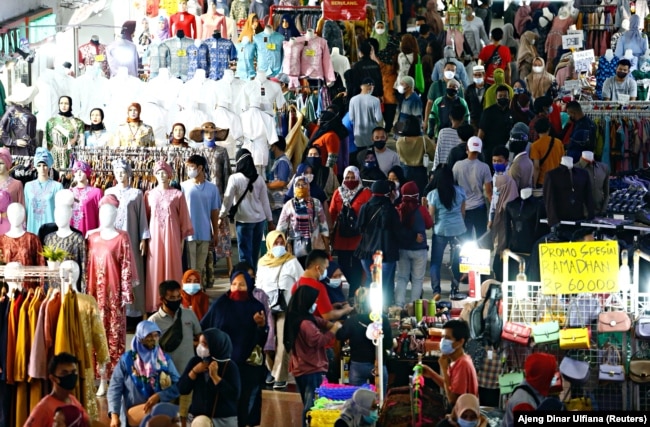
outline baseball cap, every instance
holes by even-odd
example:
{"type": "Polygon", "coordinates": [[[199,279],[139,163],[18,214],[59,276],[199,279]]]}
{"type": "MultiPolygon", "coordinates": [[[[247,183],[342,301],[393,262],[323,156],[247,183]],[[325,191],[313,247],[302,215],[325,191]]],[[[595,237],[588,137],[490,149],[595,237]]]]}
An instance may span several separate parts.
{"type": "Polygon", "coordinates": [[[361,84],[364,85],[370,85],[374,86],[375,84],[374,80],[372,78],[366,77],[368,78],[364,78],[361,84]]]}
{"type": "Polygon", "coordinates": [[[481,152],[482,150],[482,141],[479,137],[474,136],[469,139],[467,143],[468,151],[473,152],[481,152]]]}

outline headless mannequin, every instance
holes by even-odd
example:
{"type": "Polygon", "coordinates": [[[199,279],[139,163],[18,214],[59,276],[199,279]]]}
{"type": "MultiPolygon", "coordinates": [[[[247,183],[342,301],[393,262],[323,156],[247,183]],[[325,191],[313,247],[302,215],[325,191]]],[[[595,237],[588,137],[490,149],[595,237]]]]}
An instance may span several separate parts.
{"type": "Polygon", "coordinates": [[[520,195],[521,199],[525,200],[531,197],[532,195],[532,188],[522,188],[520,191],[520,195]]]}
{"type": "Polygon", "coordinates": [[[308,29],[305,35],[305,36],[307,40],[311,40],[315,38],[316,36],[313,29],[308,29]]]}
{"type": "MultiPolygon", "coordinates": [[[[64,238],[69,237],[73,232],[70,227],[70,223],[72,216],[72,205],[63,200],[65,195],[70,192],[68,190],[63,190],[58,193],[55,199],[55,206],[54,219],[58,229],[56,232],[57,236],[64,238]]],[[[72,201],[74,201],[74,196],[72,196],[72,201]]]]}
{"type": "Polygon", "coordinates": [[[217,30],[215,30],[212,35],[213,38],[216,39],[220,39],[221,37],[221,32],[217,30]]]}
{"type": "Polygon", "coordinates": [[[268,35],[271,35],[274,31],[272,27],[268,25],[266,27],[265,25],[264,33],[268,35]]]}
{"type": "Polygon", "coordinates": [[[614,55],[614,53],[612,49],[607,49],[605,55],[604,55],[606,60],[609,61],[611,61],[613,59],[614,55]]]}
{"type": "Polygon", "coordinates": [[[569,156],[563,156],[561,159],[561,164],[569,169],[572,169],[573,167],[573,158],[569,156]]]}
{"type": "Polygon", "coordinates": [[[177,30],[176,35],[179,39],[183,39],[185,36],[185,34],[183,30],[177,30]]]}
{"type": "Polygon", "coordinates": [[[10,224],[10,228],[5,235],[12,238],[19,238],[23,236],[26,232],[23,227],[25,220],[26,215],[24,206],[18,203],[11,203],[7,210],[7,217],[10,224]]]}
{"type": "Polygon", "coordinates": [[[626,49],[625,51],[624,58],[630,60],[632,60],[634,58],[633,51],[632,49],[626,49]]]}
{"type": "Polygon", "coordinates": [[[266,82],[267,80],[266,73],[263,71],[258,71],[256,76],[256,80],[260,83],[262,84],[266,82]]]}

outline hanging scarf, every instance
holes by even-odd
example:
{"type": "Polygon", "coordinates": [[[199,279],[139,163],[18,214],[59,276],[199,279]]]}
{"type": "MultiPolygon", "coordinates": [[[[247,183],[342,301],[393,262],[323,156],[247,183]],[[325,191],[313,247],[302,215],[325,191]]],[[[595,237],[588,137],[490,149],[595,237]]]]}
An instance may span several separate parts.
{"type": "Polygon", "coordinates": [[[169,22],[165,17],[161,16],[160,16],[158,20],[159,26],[161,22],[163,25],[164,23],[163,28],[159,29],[155,39],[159,43],[163,41],[168,39],[170,37],[169,28],[169,22]]]}
{"type": "Polygon", "coordinates": [[[62,112],[59,108],[59,110],[58,114],[65,117],[72,117],[72,98],[69,96],[64,96],[66,95],[59,97],[59,101],[64,98],[68,99],[69,103],[69,107],[68,111],[64,112],[62,112]]]}
{"type": "Polygon", "coordinates": [[[296,27],[295,23],[290,14],[284,14],[281,19],[280,23],[276,29],[276,31],[284,37],[285,41],[289,41],[293,37],[300,37],[300,33],[296,27]],[[283,28],[282,24],[285,20],[288,24],[288,28],[283,28]]]}
{"type": "Polygon", "coordinates": [[[148,397],[166,388],[164,384],[161,387],[161,375],[163,372],[168,375],[168,366],[166,357],[159,345],[152,349],[146,348],[140,341],[153,332],[161,333],[160,329],[154,322],[148,321],[141,321],[136,328],[136,332],[131,344],[132,349],[131,353],[133,366],[131,370],[131,376],[135,385],[144,397],[148,397]]]}
{"type": "MultiPolygon", "coordinates": [[[[239,36],[238,42],[241,43],[244,36],[248,37],[250,42],[253,42],[253,38],[256,33],[256,29],[253,28],[252,24],[254,19],[259,19],[255,13],[250,13],[239,36]]],[[[258,29],[260,24],[258,20],[258,29]]]]}
{"type": "Polygon", "coordinates": [[[258,264],[260,266],[273,267],[277,267],[282,265],[295,257],[291,254],[287,252],[282,257],[276,258],[272,253],[272,249],[276,240],[280,235],[284,240],[286,244],[286,238],[285,234],[279,231],[275,230],[270,232],[266,236],[266,244],[267,252],[263,257],[259,259],[258,264]]]}
{"type": "Polygon", "coordinates": [[[643,40],[643,36],[639,30],[640,24],[640,19],[639,15],[634,14],[630,19],[629,26],[629,30],[624,33],[623,37],[625,40],[625,44],[626,46],[632,43],[638,42],[636,43],[642,44],[643,40]]]}
{"type": "Polygon", "coordinates": [[[358,168],[354,166],[348,166],[344,171],[343,176],[344,178],[351,171],[354,175],[356,180],[360,181],[355,189],[350,189],[344,185],[339,186],[339,193],[344,204],[349,204],[359,191],[361,191],[364,187],[361,178],[360,173],[358,168]]]}

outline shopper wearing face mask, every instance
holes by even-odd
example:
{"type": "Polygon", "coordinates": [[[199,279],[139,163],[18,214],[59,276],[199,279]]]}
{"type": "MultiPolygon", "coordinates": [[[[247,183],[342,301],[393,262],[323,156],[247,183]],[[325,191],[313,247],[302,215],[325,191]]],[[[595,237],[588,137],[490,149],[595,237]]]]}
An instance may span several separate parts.
{"type": "Polygon", "coordinates": [[[359,389],[354,392],[353,397],[346,401],[341,410],[340,417],[334,422],[334,427],[374,427],[378,419],[378,407],[377,394],[371,390],[363,389],[359,389]]]}
{"type": "Polygon", "coordinates": [[[552,86],[556,78],[550,73],[546,71],[545,62],[542,57],[536,57],[533,62],[532,67],[532,73],[528,74],[525,79],[528,88],[533,99],[536,99],[543,96],[549,95],[552,86]]]}
{"type": "Polygon", "coordinates": [[[514,120],[512,112],[510,108],[510,98],[508,86],[499,86],[496,90],[497,103],[484,110],[479,125],[478,137],[483,141],[483,148],[482,153],[486,159],[491,159],[493,148],[504,143],[509,139],[510,131],[514,124],[514,120]]]}
{"type": "MultiPolygon", "coordinates": [[[[149,320],[157,325],[161,329],[162,345],[163,349],[172,359],[175,366],[184,369],[192,355],[194,348],[194,342],[201,332],[199,320],[192,310],[182,307],[181,285],[174,280],[161,282],[158,288],[161,305],[157,312],[150,316],[149,320]],[[177,321],[181,326],[174,326],[177,321]]],[[[180,396],[180,411],[181,418],[186,418],[191,396],[180,396]]]]}
{"type": "MultiPolygon", "coordinates": [[[[287,350],[291,352],[290,363],[290,371],[296,381],[304,407],[302,415],[302,427],[308,427],[307,413],[313,405],[316,389],[321,385],[324,375],[328,369],[328,359],[326,353],[326,348],[333,340],[337,331],[341,326],[337,321],[333,323],[317,315],[319,301],[323,298],[327,299],[326,292],[315,289],[309,285],[298,287],[289,301],[284,329],[284,344],[287,350]]],[[[321,256],[314,264],[320,266],[314,270],[323,267],[321,256]]],[[[326,275],[326,267],[322,270],[326,275]]]]}
{"type": "MultiPolygon", "coordinates": [[[[304,271],[297,258],[287,251],[287,241],[284,233],[277,230],[267,233],[266,240],[267,253],[258,261],[256,287],[271,295],[272,292],[277,292],[279,302],[281,292],[286,304],[290,297],[291,286],[298,281],[304,271]]],[[[266,343],[272,342],[272,349],[265,345],[266,355],[266,365],[269,371],[266,380],[267,385],[272,385],[275,391],[286,388],[288,378],[289,354],[282,343],[286,316],[286,307],[282,308],[277,302],[274,306],[270,308],[272,312],[272,320],[275,327],[271,329],[275,335],[266,343]]]]}
{"type": "Polygon", "coordinates": [[[629,96],[629,100],[632,101],[637,99],[637,83],[634,78],[629,75],[631,66],[631,62],[627,59],[621,59],[618,63],[616,69],[616,74],[606,79],[603,85],[603,100],[608,101],[610,100],[617,101],[621,99],[620,95],[629,96]]]}
{"type": "Polygon", "coordinates": [[[400,166],[399,157],[395,151],[387,147],[387,135],[386,130],[382,127],[377,127],[372,130],[372,139],[375,154],[379,168],[384,174],[388,174],[388,171],[395,166],[400,166]]]}
{"type": "Polygon", "coordinates": [[[127,418],[138,423],[158,402],[169,402],[175,400],[179,395],[177,384],[179,375],[170,355],[163,352],[159,344],[161,329],[153,322],[147,320],[139,323],[136,328],[136,332],[131,344],[131,350],[126,351],[120,358],[118,365],[114,369],[107,392],[108,412],[111,419],[110,427],[129,426],[134,422],[127,423],[127,418]]]}
{"type": "Polygon", "coordinates": [[[447,81],[447,87],[445,96],[440,97],[434,101],[429,118],[429,134],[438,137],[441,130],[452,126],[452,121],[450,117],[451,112],[455,109],[460,109],[464,112],[461,121],[469,121],[469,110],[465,99],[459,93],[460,83],[454,79],[447,81]]]}
{"type": "Polygon", "coordinates": [[[198,271],[189,269],[183,274],[181,295],[183,308],[184,307],[192,310],[200,322],[208,310],[209,304],[209,297],[204,290],[201,281],[201,276],[198,271]]]}
{"type": "Polygon", "coordinates": [[[372,146],[372,130],[383,123],[383,116],[381,111],[379,98],[372,96],[372,91],[375,83],[371,78],[367,78],[362,81],[360,94],[355,96],[350,100],[349,109],[349,117],[353,124],[355,143],[361,153],[364,148],[368,148],[372,146]]]}
{"type": "Polygon", "coordinates": [[[375,149],[369,149],[364,152],[364,157],[362,165],[361,174],[361,178],[362,182],[365,187],[370,188],[375,182],[386,179],[386,175],[380,170],[374,150],[375,149]]]}
{"type": "Polygon", "coordinates": [[[470,114],[470,124],[477,129],[482,114],[484,109],[484,104],[483,102],[486,90],[490,86],[485,83],[485,70],[483,65],[478,65],[473,67],[473,83],[467,87],[464,98],[468,106],[470,114]]]}
{"type": "Polygon", "coordinates": [[[443,331],[440,349],[442,355],[438,360],[440,368],[440,375],[427,365],[423,365],[423,375],[433,380],[436,384],[444,389],[444,393],[450,405],[455,405],[459,397],[465,394],[471,394],[478,397],[478,383],[476,371],[470,356],[464,352],[464,347],[470,336],[469,325],[463,320],[450,320],[443,325],[443,331]]]}
{"type": "Polygon", "coordinates": [[[193,396],[189,411],[195,418],[202,415],[211,418],[215,426],[237,427],[237,406],[241,391],[240,373],[237,364],[231,361],[232,351],[232,342],[226,333],[216,328],[210,328],[203,331],[199,338],[195,356],[191,358],[179,380],[179,392],[193,396]]]}
{"type": "Polygon", "coordinates": [[[409,76],[405,76],[398,80],[399,85],[397,87],[397,91],[404,96],[403,97],[399,107],[399,112],[398,121],[405,121],[407,118],[412,116],[418,118],[421,123],[423,116],[423,109],[421,97],[414,92],[414,85],[415,83],[413,77],[409,76]]]}
{"type": "Polygon", "coordinates": [[[456,71],[458,69],[458,65],[454,62],[449,61],[445,64],[442,78],[439,80],[434,80],[428,91],[424,117],[423,128],[426,133],[430,136],[432,136],[435,130],[433,127],[435,123],[431,123],[431,113],[435,102],[440,98],[448,95],[448,83],[452,81],[456,82],[455,86],[456,92],[453,97],[464,98],[464,94],[463,85],[461,85],[459,80],[455,79],[456,71]]]}
{"type": "Polygon", "coordinates": [[[66,405],[73,405],[81,411],[86,422],[89,423],[89,417],[82,405],[72,393],[77,385],[78,379],[79,363],[76,357],[68,353],[59,353],[50,360],[48,366],[48,378],[52,385],[52,391],[39,402],[31,411],[30,415],[24,426],[35,427],[48,427],[52,426],[53,418],[57,408],[66,405]]]}
{"type": "Polygon", "coordinates": [[[438,423],[436,427],[485,427],[489,426],[489,422],[486,416],[481,414],[479,400],[474,394],[467,393],[458,397],[451,414],[447,414],[445,418],[438,423]]]}

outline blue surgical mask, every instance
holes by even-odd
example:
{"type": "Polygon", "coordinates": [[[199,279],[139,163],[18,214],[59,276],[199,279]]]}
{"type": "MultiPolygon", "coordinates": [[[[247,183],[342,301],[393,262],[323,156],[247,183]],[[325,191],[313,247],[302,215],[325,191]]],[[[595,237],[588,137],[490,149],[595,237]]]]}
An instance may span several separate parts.
{"type": "Polygon", "coordinates": [[[184,284],[183,285],[183,291],[190,295],[194,295],[200,291],[201,289],[201,284],[199,283],[186,283],[184,284]]]}
{"type": "Polygon", "coordinates": [[[379,167],[378,166],[376,161],[374,162],[365,162],[364,164],[364,168],[368,169],[373,168],[379,167]]]}
{"type": "Polygon", "coordinates": [[[369,424],[373,424],[377,422],[378,418],[378,410],[373,410],[367,415],[363,416],[364,421],[369,424]]]}
{"type": "Polygon", "coordinates": [[[204,147],[209,148],[214,148],[216,147],[216,143],[215,140],[205,140],[204,138],[203,144],[204,142],[204,147]]]}
{"type": "Polygon", "coordinates": [[[309,310],[309,313],[312,314],[316,311],[317,307],[317,303],[315,302],[309,310]]]}
{"type": "Polygon", "coordinates": [[[525,89],[523,88],[515,88],[513,89],[515,94],[521,94],[525,93],[525,89]]]}
{"type": "Polygon", "coordinates": [[[506,168],[506,164],[498,163],[493,163],[493,167],[496,173],[501,173],[505,172],[506,168]]]}
{"type": "Polygon", "coordinates": [[[478,424],[478,420],[468,421],[458,417],[457,422],[460,427],[474,427],[478,424]]]}
{"type": "Polygon", "coordinates": [[[342,281],[342,279],[336,279],[330,278],[328,284],[329,286],[333,288],[337,288],[341,285],[342,281]]]}
{"type": "Polygon", "coordinates": [[[452,354],[455,350],[453,346],[453,341],[450,340],[442,337],[440,345],[440,350],[443,355],[447,355],[452,354]]]}
{"type": "Polygon", "coordinates": [[[271,252],[275,258],[279,258],[285,255],[286,253],[286,248],[283,246],[273,246],[271,250],[271,252]]]}
{"type": "Polygon", "coordinates": [[[553,111],[553,107],[552,106],[548,108],[548,114],[550,115],[553,111]]]}

